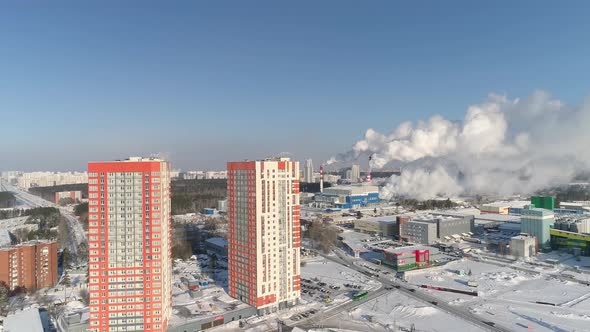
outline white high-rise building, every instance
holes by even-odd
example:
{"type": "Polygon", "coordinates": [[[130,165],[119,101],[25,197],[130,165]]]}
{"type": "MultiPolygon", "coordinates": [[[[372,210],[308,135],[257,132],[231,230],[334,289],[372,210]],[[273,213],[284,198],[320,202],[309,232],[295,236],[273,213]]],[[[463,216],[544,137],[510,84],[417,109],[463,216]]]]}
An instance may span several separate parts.
{"type": "Polygon", "coordinates": [[[300,296],[300,240],[299,163],[286,158],[228,163],[228,209],[227,214],[229,221],[228,255],[229,271],[229,295],[257,308],[261,314],[272,312],[296,304],[300,296]]]}
{"type": "Polygon", "coordinates": [[[314,172],[312,159],[308,159],[305,161],[304,176],[303,182],[310,183],[316,182],[314,180],[314,172]]]}
{"type": "Polygon", "coordinates": [[[358,182],[360,179],[360,166],[357,164],[353,164],[351,168],[351,173],[350,178],[351,182],[358,182]]]}
{"type": "Polygon", "coordinates": [[[170,228],[171,205],[170,198],[170,168],[168,162],[159,159],[134,157],[124,161],[108,162],[92,162],[88,164],[89,223],[88,230],[89,264],[89,280],[88,285],[90,300],[89,332],[122,331],[141,331],[164,332],[171,314],[172,274],[170,228]]]}

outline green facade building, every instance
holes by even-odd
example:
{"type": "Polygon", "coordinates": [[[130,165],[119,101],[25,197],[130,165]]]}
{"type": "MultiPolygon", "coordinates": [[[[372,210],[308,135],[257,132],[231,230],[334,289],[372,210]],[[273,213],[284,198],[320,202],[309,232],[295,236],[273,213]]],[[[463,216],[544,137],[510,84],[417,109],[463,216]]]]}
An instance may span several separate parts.
{"type": "Polygon", "coordinates": [[[555,208],[555,197],[549,196],[532,196],[531,199],[531,204],[536,208],[540,208],[549,210],[553,211],[555,208]]]}

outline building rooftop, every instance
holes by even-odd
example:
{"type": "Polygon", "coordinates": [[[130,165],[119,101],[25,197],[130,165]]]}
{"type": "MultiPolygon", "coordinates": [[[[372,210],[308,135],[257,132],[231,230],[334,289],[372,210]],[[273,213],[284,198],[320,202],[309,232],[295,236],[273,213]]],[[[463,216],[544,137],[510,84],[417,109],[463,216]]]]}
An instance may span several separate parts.
{"type": "Polygon", "coordinates": [[[11,244],[11,240],[9,231],[5,229],[0,229],[0,246],[4,246],[9,245],[11,244]]]}
{"type": "Polygon", "coordinates": [[[499,202],[494,202],[481,205],[484,207],[506,207],[523,208],[527,205],[529,205],[532,203],[529,201],[497,201],[499,202]]]}
{"type": "Polygon", "coordinates": [[[590,219],[590,215],[578,214],[559,214],[555,216],[555,220],[559,222],[577,222],[590,219]]]}
{"type": "Polygon", "coordinates": [[[205,242],[221,247],[226,247],[228,243],[226,239],[219,237],[214,237],[206,240],[205,242]]]}
{"type": "Polygon", "coordinates": [[[28,332],[44,332],[44,325],[42,322],[41,315],[39,309],[35,308],[15,313],[16,314],[7,316],[4,320],[4,331],[21,332],[27,331],[28,332]]]}
{"type": "Polygon", "coordinates": [[[370,185],[366,184],[359,184],[357,185],[342,185],[325,188],[323,194],[337,194],[347,192],[352,195],[358,195],[371,192],[369,193],[380,192],[377,186],[370,185]]]}
{"type": "Polygon", "coordinates": [[[515,236],[510,239],[521,240],[532,239],[533,237],[527,234],[525,235],[526,234],[522,234],[515,236]]]}
{"type": "Polygon", "coordinates": [[[384,249],[384,251],[389,253],[398,254],[415,251],[418,250],[430,250],[431,253],[435,253],[439,251],[436,248],[428,246],[420,245],[412,245],[410,246],[405,246],[401,247],[391,248],[384,249]]]}
{"type": "Polygon", "coordinates": [[[357,219],[353,217],[353,221],[372,222],[378,223],[382,222],[387,223],[396,223],[396,216],[394,215],[392,216],[385,216],[373,217],[369,217],[358,219],[357,219]]]}
{"type": "Polygon", "coordinates": [[[481,214],[475,216],[475,221],[478,222],[484,221],[491,222],[520,222],[520,218],[521,217],[512,215],[490,214],[481,214]]]}
{"type": "Polygon", "coordinates": [[[524,216],[528,215],[539,216],[553,216],[554,214],[554,212],[553,211],[541,208],[533,208],[529,207],[522,210],[521,214],[524,216]]]}

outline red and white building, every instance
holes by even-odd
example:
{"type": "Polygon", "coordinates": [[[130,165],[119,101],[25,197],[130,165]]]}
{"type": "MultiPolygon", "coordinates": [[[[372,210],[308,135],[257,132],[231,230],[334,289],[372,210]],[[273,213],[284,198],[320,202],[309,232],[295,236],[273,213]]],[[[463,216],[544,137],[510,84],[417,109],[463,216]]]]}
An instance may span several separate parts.
{"type": "Polygon", "coordinates": [[[300,244],[299,163],[286,158],[228,163],[228,200],[229,236],[228,246],[229,266],[229,295],[257,308],[261,314],[272,312],[296,304],[300,296],[300,244]]]}
{"type": "Polygon", "coordinates": [[[90,332],[129,331],[166,331],[168,321],[171,314],[171,280],[172,276],[171,249],[170,167],[168,162],[159,159],[134,157],[124,161],[108,162],[92,162],[88,163],[89,225],[88,230],[89,262],[90,332]]]}

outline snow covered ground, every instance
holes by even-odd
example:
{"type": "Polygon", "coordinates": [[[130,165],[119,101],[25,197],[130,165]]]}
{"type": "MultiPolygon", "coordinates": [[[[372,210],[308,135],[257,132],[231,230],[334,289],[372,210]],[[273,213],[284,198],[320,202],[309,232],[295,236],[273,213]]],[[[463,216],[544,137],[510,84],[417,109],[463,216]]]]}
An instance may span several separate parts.
{"type": "Polygon", "coordinates": [[[393,291],[386,295],[365,303],[349,312],[343,312],[336,316],[325,322],[326,327],[327,325],[351,330],[362,331],[398,331],[404,328],[409,332],[413,324],[415,331],[484,331],[476,326],[448,314],[435,307],[427,305],[411,298],[398,291],[393,291]]]}
{"type": "Polygon", "coordinates": [[[464,259],[447,264],[444,268],[415,271],[407,274],[408,283],[418,285],[424,284],[466,290],[475,290],[467,285],[468,280],[478,281],[478,297],[466,295],[422,289],[425,291],[452,304],[460,306],[485,319],[496,322],[515,330],[531,328],[536,331],[590,331],[590,287],[574,282],[561,279],[555,272],[556,268],[537,267],[533,272],[520,271],[509,267],[501,267],[487,263],[464,259]],[[457,274],[458,269],[467,273],[471,270],[471,276],[457,274]]]}

